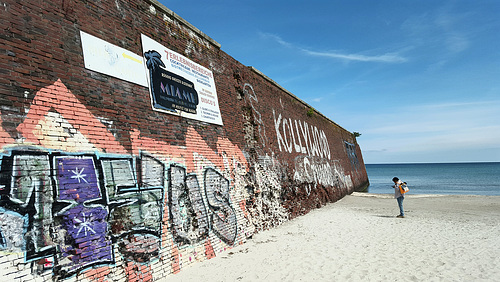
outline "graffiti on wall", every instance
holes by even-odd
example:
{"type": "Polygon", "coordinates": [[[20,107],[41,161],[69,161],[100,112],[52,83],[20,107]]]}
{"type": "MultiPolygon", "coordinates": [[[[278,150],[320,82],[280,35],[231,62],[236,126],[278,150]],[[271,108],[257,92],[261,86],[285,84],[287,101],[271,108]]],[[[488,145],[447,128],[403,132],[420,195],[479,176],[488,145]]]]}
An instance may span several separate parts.
{"type": "Polygon", "coordinates": [[[352,169],[356,171],[359,169],[360,165],[356,152],[356,145],[348,142],[346,141],[344,141],[345,148],[347,155],[352,167],[354,168],[352,169]]]}
{"type": "Polygon", "coordinates": [[[175,241],[180,244],[185,244],[192,245],[208,237],[209,226],[211,226],[214,233],[222,240],[230,245],[234,244],[237,231],[237,225],[236,214],[230,203],[229,188],[229,181],[213,168],[207,168],[204,173],[204,179],[205,189],[204,189],[209,209],[208,213],[203,200],[197,176],[193,174],[186,175],[186,171],[183,167],[172,165],[169,170],[169,201],[170,219],[172,223],[172,231],[175,241]]]}
{"type": "Polygon", "coordinates": [[[295,180],[301,183],[313,183],[316,185],[310,185],[306,186],[306,191],[308,195],[317,185],[330,186],[342,189],[347,189],[353,186],[350,175],[346,175],[339,162],[340,161],[329,161],[323,158],[306,156],[297,156],[295,159],[295,169],[294,180],[295,180]]]}
{"type": "Polygon", "coordinates": [[[297,120],[293,120],[290,118],[282,117],[281,113],[276,114],[273,108],[274,123],[279,149],[280,151],[284,151],[290,153],[294,152],[322,158],[331,159],[331,155],[328,140],[324,131],[319,129],[315,126],[306,124],[308,122],[297,120]]]}
{"type": "Polygon", "coordinates": [[[334,162],[334,165],[332,166],[329,161],[323,158],[306,156],[302,155],[295,158],[295,170],[294,179],[300,182],[315,183],[323,185],[328,186],[340,187],[341,185],[338,174],[334,173],[339,170],[336,167],[338,162],[334,162]]]}
{"type": "Polygon", "coordinates": [[[202,192],[199,186],[198,180],[195,174],[186,175],[186,169],[180,166],[170,166],[169,173],[170,184],[168,196],[169,200],[169,214],[172,225],[172,232],[175,241],[180,244],[194,244],[208,237],[208,231],[209,225],[206,207],[202,199],[202,192]]]}
{"type": "MultiPolygon", "coordinates": [[[[345,174],[343,169],[338,160],[332,160],[329,143],[325,131],[304,121],[293,119],[278,113],[273,109],[274,128],[276,134],[277,148],[280,152],[295,153],[300,154],[295,159],[292,168],[292,178],[298,185],[293,185],[295,190],[304,188],[308,196],[318,185],[329,186],[335,189],[345,190],[352,187],[351,177],[345,174]]],[[[282,183],[283,175],[279,175],[281,170],[274,157],[274,153],[271,149],[271,156],[261,154],[254,166],[254,175],[258,178],[257,182],[265,185],[254,185],[261,189],[258,197],[251,197],[256,208],[251,210],[253,217],[264,219],[256,223],[257,229],[261,228],[260,222],[279,222],[288,218],[287,212],[283,212],[282,199],[282,183]]],[[[248,109],[252,119],[245,128],[245,132],[250,133],[255,140],[259,140],[265,149],[268,141],[262,115],[259,110],[259,101],[256,93],[252,85],[248,83],[244,83],[242,88],[244,96],[249,105],[248,109]]],[[[247,144],[253,144],[247,140],[247,144]]]]}
{"type": "MultiPolygon", "coordinates": [[[[14,150],[1,158],[1,188],[0,217],[2,221],[0,227],[1,249],[25,252],[27,261],[50,257],[54,273],[61,277],[68,277],[88,267],[115,263],[113,243],[117,245],[119,252],[127,261],[148,262],[158,257],[159,253],[162,227],[164,184],[166,169],[162,162],[147,154],[134,158],[123,156],[101,156],[97,154],[70,154],[37,150],[14,150]]],[[[207,168],[203,176],[204,189],[200,188],[197,174],[186,174],[186,169],[177,164],[170,164],[167,181],[171,230],[176,242],[191,245],[208,237],[209,228],[222,240],[228,244],[234,244],[237,231],[237,218],[229,198],[229,181],[213,168],[207,168]],[[208,205],[206,209],[202,193],[208,205]]]]}
{"type": "MultiPolygon", "coordinates": [[[[60,153],[44,152],[40,150],[21,150],[2,156],[2,200],[0,204],[4,210],[4,214],[16,215],[28,222],[23,229],[14,231],[26,239],[21,245],[11,230],[1,229],[2,237],[6,242],[5,249],[21,251],[26,251],[26,261],[50,257],[53,262],[53,271],[58,276],[67,277],[87,267],[113,263],[114,257],[112,244],[116,242],[120,245],[123,256],[137,258],[133,245],[143,241],[147,237],[154,237],[154,244],[158,246],[160,230],[163,187],[137,186],[133,159],[119,158],[100,158],[96,155],[73,155],[60,153]]],[[[146,248],[154,254],[158,247],[146,248]]],[[[141,256],[142,261],[149,256],[141,256]]]]}
{"type": "Polygon", "coordinates": [[[257,110],[258,99],[256,94],[251,84],[245,83],[243,87],[243,91],[248,99],[249,102],[252,109],[253,119],[256,124],[257,124],[260,140],[263,147],[266,147],[268,142],[265,129],[265,125],[263,121],[262,122],[262,117],[261,113],[257,110]]]}
{"type": "MultiPolygon", "coordinates": [[[[300,183],[313,183],[319,185],[330,186],[344,189],[352,187],[352,181],[350,176],[345,174],[343,169],[338,160],[331,160],[331,154],[328,141],[325,132],[312,125],[308,125],[307,122],[284,117],[279,112],[278,114],[273,110],[274,121],[277,139],[280,151],[284,151],[290,153],[294,152],[301,154],[295,158],[294,176],[294,180],[300,183]]],[[[310,186],[308,190],[308,194],[314,187],[310,186]]]]}

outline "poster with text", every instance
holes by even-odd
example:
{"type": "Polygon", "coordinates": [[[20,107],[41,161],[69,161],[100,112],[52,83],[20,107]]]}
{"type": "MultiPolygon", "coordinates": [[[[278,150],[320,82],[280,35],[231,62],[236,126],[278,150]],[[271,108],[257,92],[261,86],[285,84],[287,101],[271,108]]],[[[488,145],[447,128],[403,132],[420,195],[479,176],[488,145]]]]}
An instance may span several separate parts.
{"type": "Polygon", "coordinates": [[[143,34],[141,36],[145,69],[149,87],[152,106],[153,110],[159,111],[205,122],[222,125],[222,121],[213,74],[210,70],[171,50],[143,34]]]}

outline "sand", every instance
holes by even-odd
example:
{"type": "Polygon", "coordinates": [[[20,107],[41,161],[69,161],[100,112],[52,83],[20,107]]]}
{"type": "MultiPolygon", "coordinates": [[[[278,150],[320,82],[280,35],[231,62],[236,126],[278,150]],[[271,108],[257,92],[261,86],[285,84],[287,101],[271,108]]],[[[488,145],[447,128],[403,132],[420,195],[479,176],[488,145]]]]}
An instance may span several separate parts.
{"type": "Polygon", "coordinates": [[[180,273],[168,276],[165,281],[500,281],[500,197],[482,196],[408,195],[405,201],[406,218],[395,218],[399,211],[396,200],[391,195],[381,195],[354,193],[338,202],[327,205],[308,214],[285,223],[278,228],[256,234],[244,244],[236,247],[210,260],[184,268],[180,273]]]}

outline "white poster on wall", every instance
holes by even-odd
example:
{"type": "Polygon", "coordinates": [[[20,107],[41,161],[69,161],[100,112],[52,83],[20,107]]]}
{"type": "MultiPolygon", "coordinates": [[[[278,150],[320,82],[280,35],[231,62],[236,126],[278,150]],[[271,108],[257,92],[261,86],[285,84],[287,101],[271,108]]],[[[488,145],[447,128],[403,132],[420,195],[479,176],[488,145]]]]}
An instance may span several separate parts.
{"type": "Polygon", "coordinates": [[[82,31],[80,31],[85,68],[95,71],[134,83],[147,87],[148,85],[146,76],[143,70],[143,61],[142,57],[123,48],[117,46],[82,31]]]}
{"type": "Polygon", "coordinates": [[[212,71],[169,49],[143,34],[141,37],[142,41],[144,66],[145,66],[152,106],[153,109],[159,111],[205,122],[222,125],[222,121],[214,79],[212,71]]]}

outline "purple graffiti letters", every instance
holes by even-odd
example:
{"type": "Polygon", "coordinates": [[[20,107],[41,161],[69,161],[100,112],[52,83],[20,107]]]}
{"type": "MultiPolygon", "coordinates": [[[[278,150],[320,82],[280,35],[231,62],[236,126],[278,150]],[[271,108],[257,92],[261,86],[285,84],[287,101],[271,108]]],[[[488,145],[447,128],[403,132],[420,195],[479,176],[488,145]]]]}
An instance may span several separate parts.
{"type": "Polygon", "coordinates": [[[86,207],[84,203],[101,198],[101,193],[98,181],[98,174],[96,170],[95,161],[93,157],[85,156],[66,156],[55,158],[55,163],[57,167],[57,178],[59,189],[58,200],[71,204],[58,214],[62,216],[61,223],[62,232],[65,232],[64,241],[60,243],[61,252],[57,254],[57,271],[63,274],[68,273],[72,273],[84,267],[93,265],[104,264],[112,262],[113,257],[112,253],[111,240],[107,237],[108,227],[106,220],[109,212],[102,206],[86,207]]]}
{"type": "Polygon", "coordinates": [[[107,212],[103,207],[89,208],[79,205],[74,208],[69,209],[62,217],[62,226],[66,232],[64,245],[61,246],[61,252],[57,257],[58,268],[63,272],[72,272],[84,266],[95,265],[103,262],[108,263],[112,261],[112,254],[111,241],[106,237],[107,231],[107,224],[106,220],[107,212]]]}
{"type": "Polygon", "coordinates": [[[59,185],[59,200],[73,200],[78,203],[82,203],[88,200],[96,199],[101,197],[101,195],[97,180],[97,175],[93,159],[89,157],[56,157],[57,167],[57,177],[59,185]]]}

